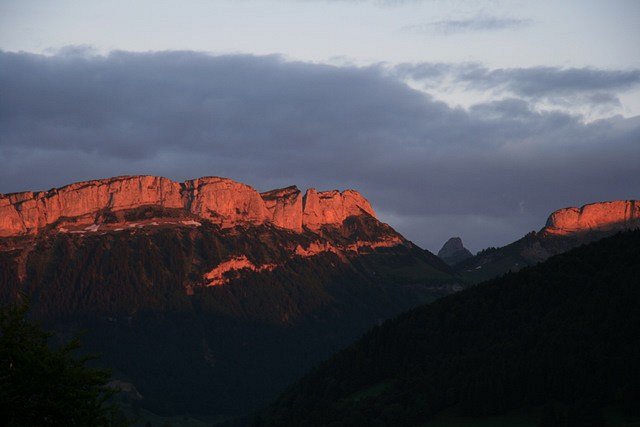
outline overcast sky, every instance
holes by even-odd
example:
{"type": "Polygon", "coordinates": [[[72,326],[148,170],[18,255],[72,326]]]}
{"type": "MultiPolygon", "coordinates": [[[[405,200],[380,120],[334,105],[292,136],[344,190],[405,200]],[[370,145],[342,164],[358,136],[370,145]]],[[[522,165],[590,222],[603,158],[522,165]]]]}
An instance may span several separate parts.
{"type": "Polygon", "coordinates": [[[370,1],[112,1],[0,1],[0,192],[46,189],[79,180],[125,174],[155,174],[181,180],[207,175],[227,176],[263,190],[295,184],[302,188],[356,188],[369,198],[382,219],[420,245],[436,252],[447,238],[459,234],[472,251],[513,241],[527,232],[542,227],[549,212],[562,207],[604,200],[640,198],[640,1],[531,2],[406,0],[370,1]]]}

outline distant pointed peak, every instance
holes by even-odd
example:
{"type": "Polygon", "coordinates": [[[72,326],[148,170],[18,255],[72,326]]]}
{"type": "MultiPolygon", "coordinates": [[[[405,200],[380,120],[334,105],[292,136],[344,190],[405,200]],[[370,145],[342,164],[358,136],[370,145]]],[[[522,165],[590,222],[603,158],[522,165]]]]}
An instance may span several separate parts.
{"type": "Polygon", "coordinates": [[[452,237],[448,239],[443,246],[443,247],[447,246],[463,248],[463,243],[461,238],[459,237],[452,237]]]}
{"type": "Polygon", "coordinates": [[[461,237],[451,237],[443,246],[438,253],[438,257],[440,258],[448,264],[453,265],[473,256],[470,251],[464,247],[461,237]]]}

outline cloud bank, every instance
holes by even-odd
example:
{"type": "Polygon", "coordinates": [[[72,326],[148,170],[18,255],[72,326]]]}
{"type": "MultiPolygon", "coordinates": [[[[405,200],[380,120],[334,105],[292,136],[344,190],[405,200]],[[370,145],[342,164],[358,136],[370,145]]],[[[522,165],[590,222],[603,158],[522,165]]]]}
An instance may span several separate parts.
{"type": "Polygon", "coordinates": [[[530,25],[532,21],[528,19],[500,18],[493,16],[477,16],[469,19],[453,19],[436,21],[423,24],[411,25],[403,27],[401,31],[412,33],[438,33],[446,35],[461,33],[484,31],[491,31],[520,28],[530,25]]]}
{"type": "Polygon", "coordinates": [[[465,93],[477,102],[482,98],[497,99],[512,98],[525,99],[532,107],[557,109],[576,114],[584,114],[592,119],[606,117],[623,110],[623,105],[619,97],[631,93],[637,94],[640,86],[640,70],[606,70],[586,67],[576,68],[542,67],[491,69],[476,63],[466,63],[460,64],[423,62],[423,63],[382,64],[378,65],[391,75],[401,80],[416,83],[427,91],[441,95],[453,92],[465,93]]]}
{"type": "MultiPolygon", "coordinates": [[[[75,48],[50,56],[1,52],[0,60],[0,192],[46,189],[75,181],[124,174],[156,174],[179,180],[207,175],[227,176],[263,190],[294,184],[323,189],[353,187],[365,193],[383,219],[420,245],[436,251],[449,236],[460,235],[473,250],[508,242],[533,229],[540,229],[549,211],[566,206],[619,198],[640,198],[640,118],[615,117],[586,124],[579,117],[561,111],[541,111],[533,108],[529,99],[563,91],[605,94],[637,83],[637,72],[611,74],[596,70],[565,70],[529,69],[494,72],[480,68],[456,76],[471,85],[505,86],[512,95],[501,100],[477,104],[468,109],[454,108],[410,87],[381,67],[343,67],[286,61],[279,57],[239,55],[213,56],[195,52],[113,53],[100,57],[75,48]]],[[[405,64],[403,73],[438,75],[436,66],[410,69],[405,64]]]]}

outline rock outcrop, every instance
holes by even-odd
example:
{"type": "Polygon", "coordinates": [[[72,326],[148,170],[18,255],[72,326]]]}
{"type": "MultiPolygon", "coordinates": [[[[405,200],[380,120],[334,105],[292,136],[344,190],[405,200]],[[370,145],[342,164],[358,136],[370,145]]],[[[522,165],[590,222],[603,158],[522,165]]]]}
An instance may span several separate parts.
{"type": "Polygon", "coordinates": [[[125,176],[106,179],[81,182],[43,192],[26,192],[0,195],[0,237],[34,234],[46,227],[72,218],[75,225],[97,225],[105,212],[114,212],[152,206],[182,211],[188,216],[206,219],[224,228],[245,224],[254,225],[270,223],[278,227],[300,232],[305,228],[316,231],[327,225],[338,226],[349,216],[369,215],[375,217],[375,213],[367,200],[355,190],[318,192],[313,189],[308,190],[304,198],[295,186],[271,191],[260,194],[250,186],[226,178],[208,177],[178,183],[162,177],[148,176],[125,176]]]}
{"type": "Polygon", "coordinates": [[[455,269],[464,274],[468,281],[476,283],[499,276],[509,271],[516,271],[526,266],[530,266],[581,245],[609,236],[618,232],[640,227],[640,200],[622,200],[588,204],[579,208],[571,207],[557,210],[548,217],[546,224],[539,232],[531,232],[514,242],[500,248],[489,248],[480,252],[470,259],[456,265],[455,269]]]}
{"type": "Polygon", "coordinates": [[[300,190],[295,186],[291,186],[286,188],[273,190],[267,192],[261,193],[261,196],[268,211],[269,211],[272,223],[279,227],[289,229],[296,231],[302,231],[303,225],[303,221],[302,196],[300,190]]]}
{"type": "Polygon", "coordinates": [[[450,265],[454,265],[469,258],[473,256],[470,251],[465,248],[460,237],[452,237],[446,242],[440,250],[437,255],[445,262],[450,265]]]}
{"type": "Polygon", "coordinates": [[[326,225],[334,225],[341,224],[344,220],[350,216],[369,215],[375,217],[375,213],[367,200],[356,191],[352,190],[348,190],[341,192],[336,190],[323,192],[318,192],[312,188],[307,191],[303,199],[303,225],[312,230],[317,230],[326,225]]]}
{"type": "Polygon", "coordinates": [[[270,271],[276,268],[278,264],[271,263],[259,265],[256,265],[252,262],[244,255],[240,255],[231,258],[223,262],[204,275],[204,279],[207,281],[206,286],[218,286],[223,285],[229,282],[229,276],[231,273],[238,272],[245,269],[256,272],[266,271],[270,271]]]}
{"type": "Polygon", "coordinates": [[[259,193],[250,186],[225,178],[215,177],[207,177],[188,181],[183,184],[183,190],[184,208],[193,214],[219,224],[223,228],[232,227],[240,223],[261,224],[270,221],[270,215],[259,193]]]}
{"type": "Polygon", "coordinates": [[[149,176],[137,176],[135,177],[121,177],[75,183],[64,187],[42,192],[28,192],[0,195],[0,236],[10,236],[34,233],[48,225],[53,224],[62,218],[75,218],[79,223],[90,224],[94,222],[94,216],[103,210],[119,211],[146,205],[154,205],[172,208],[182,208],[181,185],[165,178],[149,176]]]}
{"type": "Polygon", "coordinates": [[[580,208],[572,207],[561,209],[554,212],[549,216],[545,226],[540,232],[553,235],[565,235],[596,230],[611,230],[632,228],[635,226],[640,226],[640,201],[636,200],[622,200],[620,201],[615,201],[596,203],[585,205],[580,208]]]}

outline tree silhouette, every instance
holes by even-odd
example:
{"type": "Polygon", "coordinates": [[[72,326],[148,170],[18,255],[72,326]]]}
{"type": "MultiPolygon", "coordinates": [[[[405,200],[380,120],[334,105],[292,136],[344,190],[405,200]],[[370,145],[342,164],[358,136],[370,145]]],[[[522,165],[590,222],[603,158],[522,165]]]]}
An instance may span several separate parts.
{"type": "Polygon", "coordinates": [[[108,402],[114,391],[105,386],[110,377],[110,371],[85,366],[94,356],[75,357],[74,353],[80,346],[79,339],[75,339],[57,349],[52,349],[49,345],[49,338],[53,335],[45,332],[26,318],[29,307],[28,302],[19,305],[0,307],[0,426],[48,426],[52,425],[81,426],[100,426],[113,425],[116,414],[116,407],[108,402]]]}

